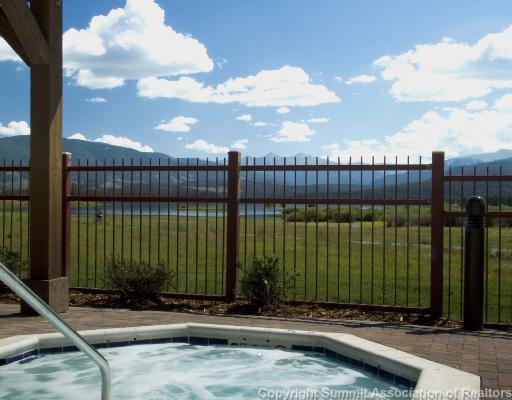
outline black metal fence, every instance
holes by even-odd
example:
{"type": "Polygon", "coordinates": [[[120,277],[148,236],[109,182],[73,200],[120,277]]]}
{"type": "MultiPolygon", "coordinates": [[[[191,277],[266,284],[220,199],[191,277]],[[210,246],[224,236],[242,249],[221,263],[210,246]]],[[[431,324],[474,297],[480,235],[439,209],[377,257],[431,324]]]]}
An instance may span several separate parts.
{"type": "Polygon", "coordinates": [[[422,191],[422,180],[411,184],[411,175],[420,176],[431,169],[431,164],[399,164],[396,159],[391,163],[376,164],[374,158],[369,165],[361,159],[343,165],[340,160],[302,159],[271,159],[268,165],[257,165],[257,160],[246,159],[241,168],[243,191],[240,208],[244,211],[241,221],[241,263],[248,263],[257,255],[276,254],[282,259],[286,270],[293,278],[293,290],[290,295],[294,300],[408,307],[418,309],[430,307],[430,248],[422,246],[421,237],[430,235],[428,228],[422,227],[420,216],[429,214],[430,204],[428,193],[422,191]],[[259,207],[260,218],[250,218],[250,209],[255,215],[259,207]],[[399,184],[399,177],[406,180],[399,184]]]}
{"type": "MultiPolygon", "coordinates": [[[[28,166],[21,160],[3,160],[0,165],[0,248],[16,253],[17,256],[28,263],[29,259],[29,247],[30,211],[28,206],[29,194],[28,186],[29,172],[28,166]]],[[[21,278],[26,278],[28,270],[18,272],[21,278]]]]}
{"type": "MultiPolygon", "coordinates": [[[[486,321],[512,323],[512,234],[511,223],[512,173],[491,167],[482,171],[466,168],[445,169],[442,156],[434,154],[432,163],[400,163],[396,160],[356,159],[344,164],[339,160],[312,158],[241,159],[237,152],[228,159],[201,160],[197,159],[106,161],[77,161],[67,168],[69,186],[67,197],[70,284],[75,287],[105,288],[105,265],[110,257],[165,264],[176,273],[176,282],[167,290],[181,296],[210,299],[229,297],[236,285],[236,264],[248,264],[258,255],[278,255],[294,288],[287,294],[291,300],[336,303],[402,311],[429,312],[440,306],[451,319],[460,319],[462,315],[463,271],[463,240],[462,205],[467,196],[478,193],[488,200],[488,224],[486,246],[486,321]]],[[[0,170],[0,207],[0,245],[14,250],[28,259],[28,166],[5,161],[0,170]]]]}
{"type": "Polygon", "coordinates": [[[475,167],[465,167],[449,168],[444,178],[446,199],[445,214],[445,269],[445,312],[450,319],[462,319],[463,310],[464,246],[465,226],[463,222],[465,200],[472,195],[479,195],[486,199],[487,209],[486,218],[484,282],[485,290],[484,300],[485,320],[499,322],[512,322],[512,170],[504,174],[503,166],[494,163],[489,166],[479,168],[475,167]]]}

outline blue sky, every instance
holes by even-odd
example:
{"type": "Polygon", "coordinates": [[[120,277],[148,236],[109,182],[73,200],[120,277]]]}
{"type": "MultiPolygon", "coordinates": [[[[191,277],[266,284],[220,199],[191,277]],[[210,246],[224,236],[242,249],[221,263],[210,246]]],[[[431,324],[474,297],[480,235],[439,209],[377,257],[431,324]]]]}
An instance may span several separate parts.
{"type": "MultiPolygon", "coordinates": [[[[240,149],[244,155],[259,156],[271,152],[283,155],[302,153],[343,158],[375,155],[379,160],[383,157],[428,156],[433,149],[444,150],[451,157],[512,147],[512,1],[435,1],[421,2],[399,1],[315,1],[159,0],[90,0],[86,1],[66,1],[64,5],[64,51],[66,76],[64,80],[64,136],[99,141],[179,156],[219,156],[229,149],[240,149]]],[[[0,137],[29,133],[29,70],[20,63],[4,43],[0,43],[0,137]]]]}

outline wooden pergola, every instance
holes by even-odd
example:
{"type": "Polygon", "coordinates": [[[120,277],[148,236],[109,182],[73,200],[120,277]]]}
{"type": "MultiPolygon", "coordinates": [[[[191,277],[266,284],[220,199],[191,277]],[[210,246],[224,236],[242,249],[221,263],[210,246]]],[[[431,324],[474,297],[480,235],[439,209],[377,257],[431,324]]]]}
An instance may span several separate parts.
{"type": "MultiPolygon", "coordinates": [[[[62,264],[62,102],[62,0],[33,0],[29,2],[22,0],[0,0],[0,34],[31,70],[31,94],[30,179],[30,274],[27,284],[41,297],[58,312],[67,311],[69,302],[69,282],[62,264]]],[[[33,310],[22,304],[22,312],[30,314],[33,310]]]]}

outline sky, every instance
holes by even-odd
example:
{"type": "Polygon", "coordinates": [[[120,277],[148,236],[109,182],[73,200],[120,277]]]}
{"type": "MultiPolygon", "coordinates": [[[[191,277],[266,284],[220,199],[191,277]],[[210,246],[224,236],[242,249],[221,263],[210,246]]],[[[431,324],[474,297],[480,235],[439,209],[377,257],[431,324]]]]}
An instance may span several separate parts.
{"type": "MultiPolygon", "coordinates": [[[[395,158],[428,159],[433,150],[445,150],[447,158],[512,148],[512,2],[508,0],[479,1],[473,0],[411,2],[407,0],[382,1],[296,0],[253,1],[225,0],[65,0],[64,5],[64,65],[63,136],[101,142],[182,157],[220,157],[230,150],[240,150],[243,156],[261,156],[271,153],[289,157],[299,153],[343,159],[375,156],[376,161],[395,158]]],[[[0,37],[0,138],[30,133],[29,86],[30,72],[0,37]]]]}

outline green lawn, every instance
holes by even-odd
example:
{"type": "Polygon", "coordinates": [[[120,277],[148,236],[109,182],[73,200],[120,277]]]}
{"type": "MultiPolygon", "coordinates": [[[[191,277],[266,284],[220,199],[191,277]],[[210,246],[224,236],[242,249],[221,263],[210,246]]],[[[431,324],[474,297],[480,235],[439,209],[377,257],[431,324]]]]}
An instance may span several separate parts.
{"type": "MultiPolygon", "coordinates": [[[[430,271],[430,228],[417,226],[389,227],[381,221],[346,223],[285,222],[278,212],[275,219],[270,209],[266,219],[240,218],[240,263],[249,262],[256,255],[275,254],[282,258],[287,272],[293,274],[295,290],[288,296],[296,299],[419,306],[429,307],[430,271]]],[[[106,216],[99,224],[94,216],[72,216],[72,286],[103,287],[105,258],[114,255],[121,257],[166,262],[177,274],[177,287],[168,289],[186,293],[224,294],[224,218],[196,217],[193,209],[186,224],[186,217],[106,216]]],[[[503,228],[501,238],[501,255],[498,249],[499,242],[498,227],[488,228],[488,263],[485,273],[486,279],[487,321],[512,321],[512,228],[503,228]]],[[[463,232],[461,228],[445,228],[445,312],[453,319],[461,319],[461,264],[463,232]]],[[[0,214],[0,245],[20,251],[26,259],[28,251],[28,213],[0,214]]],[[[393,216],[393,207],[387,210],[388,216],[393,216]]],[[[411,208],[411,220],[418,211],[411,208]]]]}

